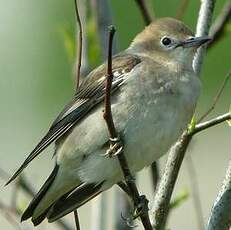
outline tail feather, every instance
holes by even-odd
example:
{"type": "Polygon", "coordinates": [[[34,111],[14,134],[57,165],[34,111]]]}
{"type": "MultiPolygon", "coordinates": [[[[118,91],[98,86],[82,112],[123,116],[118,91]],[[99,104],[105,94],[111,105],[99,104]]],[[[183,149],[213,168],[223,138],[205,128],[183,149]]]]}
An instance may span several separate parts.
{"type": "Polygon", "coordinates": [[[49,222],[53,222],[69,213],[78,208],[102,192],[101,190],[100,190],[104,182],[103,182],[99,184],[89,184],[85,183],[80,185],[67,196],[64,198],[58,200],[49,210],[47,216],[49,222]]]}
{"type": "MultiPolygon", "coordinates": [[[[56,165],[53,170],[52,172],[42,187],[30,203],[26,210],[24,212],[21,218],[21,222],[22,221],[29,219],[31,217],[32,217],[34,211],[37,206],[46,193],[53,182],[57,174],[59,167],[60,166],[56,165]]],[[[44,213],[40,216],[40,220],[39,223],[41,223],[44,218],[46,217],[45,212],[47,215],[48,209],[44,211],[44,213]]]]}

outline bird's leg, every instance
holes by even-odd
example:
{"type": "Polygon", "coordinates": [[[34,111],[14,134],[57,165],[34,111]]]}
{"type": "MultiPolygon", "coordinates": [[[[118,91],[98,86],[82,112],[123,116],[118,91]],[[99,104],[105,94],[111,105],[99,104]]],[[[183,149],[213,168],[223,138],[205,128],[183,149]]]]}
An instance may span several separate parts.
{"type": "Polygon", "coordinates": [[[119,136],[115,138],[109,138],[110,142],[110,146],[109,148],[104,155],[105,156],[112,157],[117,155],[120,154],[123,149],[123,146],[120,138],[119,136]]]}

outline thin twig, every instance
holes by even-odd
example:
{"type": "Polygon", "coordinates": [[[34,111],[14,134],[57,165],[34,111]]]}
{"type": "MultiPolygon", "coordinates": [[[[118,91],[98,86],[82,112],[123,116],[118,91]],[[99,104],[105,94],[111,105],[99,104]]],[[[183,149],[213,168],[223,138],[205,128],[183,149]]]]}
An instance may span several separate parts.
{"type": "Polygon", "coordinates": [[[225,114],[218,116],[210,120],[197,124],[194,129],[193,129],[188,133],[191,135],[193,135],[197,133],[207,129],[223,122],[231,119],[231,114],[229,113],[225,113],[225,114]]]}
{"type": "Polygon", "coordinates": [[[175,17],[180,20],[182,19],[187,9],[189,2],[189,0],[181,0],[181,1],[178,8],[176,12],[176,16],[175,17]]]}
{"type": "MultiPolygon", "coordinates": [[[[103,116],[106,122],[108,128],[110,139],[111,141],[115,140],[119,140],[117,132],[115,128],[114,122],[112,117],[111,108],[111,102],[110,98],[111,90],[111,86],[113,78],[112,67],[112,44],[113,38],[115,31],[115,29],[112,25],[109,30],[108,56],[107,63],[107,71],[106,75],[107,77],[106,81],[105,98],[105,108],[103,116]]],[[[118,158],[126,183],[129,188],[131,192],[131,197],[133,201],[136,208],[141,204],[141,198],[145,197],[140,197],[139,193],[131,173],[128,165],[127,160],[123,152],[123,148],[121,144],[118,150],[118,152],[120,148],[120,152],[117,154],[118,158]]],[[[143,204],[141,215],[140,213],[140,216],[143,225],[146,230],[152,230],[152,228],[148,214],[148,202],[145,198],[143,204]]],[[[118,145],[118,141],[117,142],[118,145]]]]}
{"type": "Polygon", "coordinates": [[[187,155],[186,158],[186,163],[189,176],[190,188],[191,186],[192,193],[192,197],[194,205],[196,218],[197,220],[197,228],[198,230],[202,230],[206,229],[204,227],[203,215],[199,190],[199,184],[197,178],[196,172],[192,159],[191,155],[187,155]]]}
{"type": "Polygon", "coordinates": [[[78,214],[77,210],[74,210],[74,217],[76,230],[80,230],[80,227],[78,214]]]}
{"type": "Polygon", "coordinates": [[[226,75],[222,83],[222,84],[217,92],[215,98],[214,96],[213,102],[209,108],[198,120],[198,122],[201,122],[203,120],[213,111],[221,96],[223,91],[224,91],[224,89],[228,82],[231,76],[231,69],[226,75]]]}
{"type": "MultiPolygon", "coordinates": [[[[75,10],[77,22],[79,27],[78,38],[78,47],[77,52],[76,75],[76,85],[75,89],[77,93],[78,90],[80,81],[81,61],[82,63],[82,48],[83,38],[82,25],[79,13],[78,8],[77,0],[74,0],[75,4],[75,10]]],[[[77,210],[74,210],[74,215],[76,230],[80,230],[79,219],[77,210]]]]}
{"type": "MultiPolygon", "coordinates": [[[[102,61],[105,61],[107,57],[108,47],[107,41],[108,37],[106,36],[108,32],[108,26],[113,24],[112,21],[112,3],[107,0],[90,0],[91,14],[93,15],[95,24],[96,22],[95,34],[96,32],[99,39],[99,44],[101,56],[102,61]]],[[[103,230],[107,229],[107,221],[110,217],[110,213],[108,211],[105,207],[108,202],[108,197],[109,199],[108,193],[102,193],[96,201],[91,205],[93,206],[91,210],[92,214],[91,220],[92,224],[92,230],[103,230]]],[[[125,196],[125,194],[117,191],[113,198],[115,200],[120,199],[121,201],[128,202],[126,198],[123,199],[118,196],[125,196]]],[[[114,210],[120,210],[121,205],[126,208],[129,205],[115,202],[114,210]]],[[[113,44],[112,53],[114,54],[117,50],[117,42],[114,37],[113,44]]],[[[119,222],[123,221],[120,215],[116,215],[113,221],[119,222]]]]}
{"type": "Polygon", "coordinates": [[[78,90],[80,79],[81,62],[82,60],[82,45],[83,37],[82,26],[80,16],[79,14],[77,0],[73,1],[75,2],[75,9],[77,21],[79,27],[78,38],[78,43],[77,56],[76,73],[76,88],[75,86],[76,91],[78,90]]]}
{"type": "Polygon", "coordinates": [[[136,2],[141,12],[146,25],[150,24],[153,20],[153,19],[147,7],[147,5],[145,1],[146,0],[136,0],[136,2]]]}
{"type": "Polygon", "coordinates": [[[208,43],[208,48],[211,48],[214,44],[218,42],[224,34],[225,30],[225,27],[230,20],[231,14],[231,1],[229,0],[227,0],[227,1],[222,9],[220,13],[213,24],[212,25],[210,31],[209,36],[213,38],[209,44],[208,43]]]}

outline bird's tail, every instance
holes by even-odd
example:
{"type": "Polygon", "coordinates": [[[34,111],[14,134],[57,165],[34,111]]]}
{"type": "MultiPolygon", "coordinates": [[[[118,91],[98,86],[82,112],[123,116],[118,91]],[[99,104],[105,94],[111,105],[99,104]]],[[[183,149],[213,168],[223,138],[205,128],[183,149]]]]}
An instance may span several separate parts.
{"type": "Polygon", "coordinates": [[[21,218],[21,222],[22,221],[26,220],[32,217],[32,221],[35,226],[39,225],[46,217],[50,223],[60,218],[74,210],[78,208],[102,192],[101,187],[104,182],[98,184],[88,183],[80,183],[75,187],[71,189],[65,194],[60,197],[55,197],[56,194],[49,190],[54,190],[55,184],[55,179],[58,173],[59,167],[60,166],[56,165],[52,172],[42,187],[33,199],[27,208],[24,212],[21,218]]]}

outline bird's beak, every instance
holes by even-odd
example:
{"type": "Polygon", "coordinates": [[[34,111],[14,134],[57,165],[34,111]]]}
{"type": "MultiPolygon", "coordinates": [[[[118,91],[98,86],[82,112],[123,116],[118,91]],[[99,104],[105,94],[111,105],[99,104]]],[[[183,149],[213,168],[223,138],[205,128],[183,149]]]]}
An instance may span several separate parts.
{"type": "Polygon", "coordinates": [[[182,46],[184,48],[194,47],[198,47],[206,43],[207,42],[212,40],[211,38],[203,36],[204,37],[193,37],[189,39],[182,41],[180,41],[178,42],[176,47],[182,46]]]}

